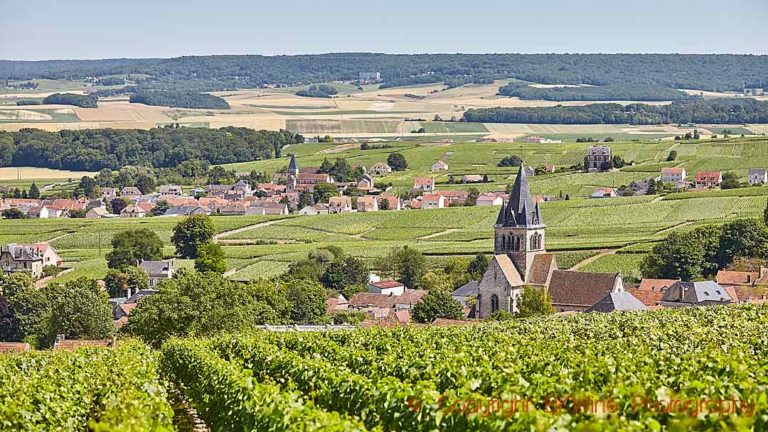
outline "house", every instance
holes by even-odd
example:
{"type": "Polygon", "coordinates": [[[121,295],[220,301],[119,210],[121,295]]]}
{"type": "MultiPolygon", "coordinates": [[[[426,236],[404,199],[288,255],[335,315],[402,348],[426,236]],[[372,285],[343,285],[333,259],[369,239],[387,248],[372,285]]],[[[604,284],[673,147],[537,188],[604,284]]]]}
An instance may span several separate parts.
{"type": "Polygon", "coordinates": [[[336,297],[330,298],[326,300],[326,314],[330,315],[337,312],[344,312],[348,311],[349,307],[349,301],[341,294],[336,297]]]}
{"type": "Polygon", "coordinates": [[[596,273],[572,271],[562,271],[558,270],[553,272],[549,286],[549,291],[553,306],[559,312],[575,311],[580,312],[585,311],[602,300],[607,294],[624,292],[623,280],[620,273],[596,273]]]}
{"type": "Polygon", "coordinates": [[[587,312],[599,312],[628,311],[642,311],[648,309],[646,305],[636,298],[630,293],[626,291],[620,292],[611,292],[607,293],[596,303],[584,311],[587,312]]]}
{"type": "Polygon", "coordinates": [[[149,277],[149,287],[153,289],[157,287],[161,281],[172,278],[176,270],[175,267],[175,262],[172,258],[171,260],[149,261],[142,261],[138,266],[145,271],[149,277]]]}
{"type": "Polygon", "coordinates": [[[615,189],[611,188],[598,188],[591,194],[591,198],[613,198],[617,197],[617,195],[615,189]]]}
{"type": "Polygon", "coordinates": [[[469,282],[455,290],[451,294],[452,298],[461,304],[466,308],[470,306],[470,303],[472,303],[479,293],[479,282],[475,281],[469,281],[469,282]]]}
{"type": "MultiPolygon", "coordinates": [[[[59,208],[52,206],[44,206],[40,207],[33,208],[37,211],[37,217],[42,219],[55,218],[59,218],[65,216],[65,209],[59,208]]],[[[36,212],[32,210],[32,214],[28,212],[28,216],[31,217],[36,212]]]]}
{"type": "Polygon", "coordinates": [[[286,191],[286,186],[272,183],[259,183],[256,188],[257,192],[260,192],[267,196],[272,196],[286,191]]]}
{"type": "Polygon", "coordinates": [[[300,215],[311,215],[330,214],[328,204],[317,204],[313,206],[307,206],[297,212],[300,215]]]}
{"type": "Polygon", "coordinates": [[[44,264],[44,257],[40,250],[32,245],[20,245],[12,243],[0,249],[0,264],[3,274],[8,275],[18,272],[26,272],[31,274],[36,279],[42,276],[44,264]]]}
{"type": "Polygon", "coordinates": [[[363,292],[355,294],[349,301],[349,310],[361,311],[368,313],[375,319],[381,319],[386,318],[390,315],[400,311],[409,310],[420,301],[429,292],[425,290],[418,290],[406,289],[400,296],[380,294],[369,292],[363,292]]]}
{"type": "Polygon", "coordinates": [[[649,186],[649,180],[634,180],[628,185],[628,189],[630,189],[634,195],[643,195],[647,194],[649,186]]]}
{"type": "Polygon", "coordinates": [[[101,189],[101,194],[103,198],[113,198],[117,196],[117,190],[114,188],[109,187],[105,187],[101,189]]]}
{"type": "Polygon", "coordinates": [[[415,192],[430,192],[434,191],[435,185],[434,178],[419,177],[415,178],[412,190],[415,192]]]}
{"type": "Polygon", "coordinates": [[[207,185],[204,190],[205,194],[210,197],[222,197],[226,194],[232,189],[232,185],[207,185]]]}
{"type": "Polygon", "coordinates": [[[735,301],[728,293],[725,288],[714,281],[690,282],[684,282],[680,281],[672,285],[664,293],[660,304],[666,307],[682,307],[723,304],[727,304],[735,301]]]}
{"type": "Polygon", "coordinates": [[[449,168],[448,164],[445,161],[441,160],[436,161],[431,167],[431,172],[438,172],[447,171],[449,168]]]}
{"type": "Polygon", "coordinates": [[[146,213],[145,209],[137,205],[127,205],[120,213],[120,218],[138,218],[145,217],[147,212],[146,213]]]}
{"type": "Polygon", "coordinates": [[[391,167],[387,164],[383,162],[380,162],[373,165],[368,171],[371,175],[378,176],[384,176],[392,172],[391,167]]]}
{"type": "Polygon", "coordinates": [[[719,187],[722,181],[722,173],[719,171],[712,171],[710,172],[704,171],[700,172],[697,172],[695,176],[695,186],[698,188],[706,188],[719,187]]]}
{"type": "Polygon", "coordinates": [[[436,193],[438,194],[423,194],[421,202],[421,209],[435,209],[444,208],[446,202],[445,198],[442,194],[436,193]]]}
{"type": "Polygon", "coordinates": [[[54,248],[50,246],[48,242],[40,242],[22,246],[29,247],[35,249],[42,255],[43,259],[43,267],[51,265],[59,267],[63,264],[63,260],[54,248]]]}
{"type": "Polygon", "coordinates": [[[467,183],[482,183],[484,179],[483,176],[479,175],[463,175],[461,179],[461,182],[466,184],[467,183]]]}
{"type": "Polygon", "coordinates": [[[402,210],[403,206],[402,201],[398,196],[391,194],[387,193],[383,193],[376,196],[378,202],[378,206],[380,210],[385,210],[382,207],[382,202],[386,201],[387,203],[385,204],[386,210],[402,210]]]}
{"type": "Polygon", "coordinates": [[[624,289],[628,292],[639,301],[648,309],[657,309],[664,308],[660,304],[662,300],[663,296],[663,291],[651,290],[645,290],[638,288],[630,288],[628,287],[624,289]]]}
{"type": "Polygon", "coordinates": [[[330,197],[328,205],[330,214],[344,213],[348,213],[352,211],[352,204],[351,197],[347,196],[334,196],[330,197]]]}
{"type": "Polygon", "coordinates": [[[522,139],[522,142],[527,143],[535,143],[539,144],[544,143],[562,143],[562,140],[557,140],[549,139],[539,136],[527,136],[522,139]]]}
{"type": "Polygon", "coordinates": [[[380,294],[388,296],[398,296],[402,295],[405,291],[405,286],[401,283],[396,281],[390,280],[384,280],[386,281],[369,282],[367,286],[368,292],[371,293],[380,294]]]}
{"type": "Polygon", "coordinates": [[[477,206],[500,206],[504,204],[504,200],[502,196],[496,193],[485,193],[478,196],[476,203],[477,206]]]}
{"type": "Polygon", "coordinates": [[[158,189],[160,195],[164,195],[179,196],[183,195],[183,190],[181,186],[177,185],[161,185],[158,189]]]}
{"type": "Polygon", "coordinates": [[[470,194],[466,191],[460,190],[445,190],[443,191],[435,191],[434,194],[438,194],[442,195],[445,199],[445,206],[460,206],[464,205],[470,194]]]}
{"type": "Polygon", "coordinates": [[[250,206],[246,210],[245,214],[250,215],[285,215],[289,214],[288,205],[284,203],[262,202],[258,203],[255,203],[250,206]]]}
{"type": "Polygon", "coordinates": [[[252,189],[249,183],[248,182],[241,179],[232,186],[232,191],[236,191],[240,194],[238,195],[247,196],[252,194],[252,189]]]}
{"type": "Polygon", "coordinates": [[[586,166],[584,168],[591,172],[606,171],[611,168],[612,160],[611,148],[607,146],[590,146],[587,152],[587,156],[585,160],[586,166]]]}
{"type": "Polygon", "coordinates": [[[136,198],[142,196],[142,192],[136,187],[134,187],[126,186],[121,189],[120,195],[121,197],[132,198],[136,198]]]}
{"type": "Polygon", "coordinates": [[[369,174],[364,174],[358,181],[356,185],[357,189],[368,191],[374,189],[374,181],[371,175],[369,174]]]}
{"type": "Polygon", "coordinates": [[[164,216],[179,216],[202,215],[211,215],[211,210],[206,207],[198,205],[183,205],[169,208],[164,214],[164,216]]]}
{"type": "Polygon", "coordinates": [[[748,171],[748,181],[750,185],[762,185],[768,183],[768,170],[763,168],[750,168],[748,171]]]}
{"type": "Polygon", "coordinates": [[[686,176],[686,172],[685,168],[662,168],[661,173],[660,181],[663,183],[669,183],[678,184],[685,181],[686,176]]]}
{"type": "Polygon", "coordinates": [[[106,207],[94,207],[87,211],[85,215],[86,219],[96,219],[109,217],[113,216],[107,211],[106,207]]]}
{"type": "Polygon", "coordinates": [[[719,270],[715,278],[715,281],[722,286],[755,286],[760,278],[760,272],[745,272],[739,271],[719,270]]]}
{"type": "Polygon", "coordinates": [[[660,279],[644,278],[637,289],[644,291],[649,291],[662,292],[671,286],[680,281],[676,279],[660,279]]]}
{"type": "Polygon", "coordinates": [[[379,211],[378,202],[375,196],[368,195],[366,196],[358,197],[357,202],[357,211],[362,212],[372,212],[379,211]]]}
{"type": "Polygon", "coordinates": [[[244,203],[236,202],[232,202],[217,210],[220,215],[232,216],[245,215],[247,209],[244,203]]]}

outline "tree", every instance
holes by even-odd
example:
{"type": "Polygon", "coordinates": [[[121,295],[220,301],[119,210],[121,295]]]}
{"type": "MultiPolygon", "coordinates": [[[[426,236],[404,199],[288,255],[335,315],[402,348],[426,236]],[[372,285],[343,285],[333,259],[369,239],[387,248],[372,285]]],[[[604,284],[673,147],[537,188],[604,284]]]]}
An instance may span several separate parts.
{"type": "Polygon", "coordinates": [[[721,233],[719,239],[718,262],[721,269],[729,265],[735,257],[768,258],[768,228],[756,219],[745,219],[732,222],[722,226],[721,233]]]}
{"type": "MultiPolygon", "coordinates": [[[[222,275],[215,273],[201,273],[183,270],[178,272],[177,276],[163,284],[156,294],[143,299],[132,312],[130,320],[124,328],[125,333],[135,336],[156,347],[170,337],[203,336],[212,335],[222,332],[237,332],[249,329],[258,324],[275,324],[286,323],[267,302],[258,298],[263,294],[263,289],[257,289],[252,285],[245,285],[225,279],[222,275]]],[[[282,291],[274,296],[283,295],[282,291]]]]}
{"type": "Polygon", "coordinates": [[[418,288],[420,282],[426,271],[426,260],[420,251],[405,246],[395,252],[395,266],[399,281],[409,288],[418,288]]]}
{"type": "Polygon", "coordinates": [[[192,215],[177,224],[174,228],[171,240],[176,249],[176,253],[184,258],[197,258],[199,254],[199,247],[212,241],[216,231],[213,222],[209,216],[203,215],[192,215]]]}
{"type": "Polygon", "coordinates": [[[326,314],[326,302],[327,294],[325,288],[321,285],[317,283],[305,280],[299,280],[286,283],[286,297],[291,305],[290,318],[292,322],[301,324],[314,323],[320,323],[326,314]]]}
{"type": "Polygon", "coordinates": [[[312,193],[308,190],[304,189],[306,190],[302,190],[300,194],[299,193],[298,208],[301,209],[313,205],[313,197],[312,193]]]}
{"type": "Polygon", "coordinates": [[[620,156],[615,154],[612,158],[611,163],[611,167],[614,168],[619,168],[624,167],[625,163],[624,159],[620,156]]]}
{"type": "Polygon", "coordinates": [[[124,231],[115,235],[111,241],[113,250],[107,253],[106,258],[108,262],[108,267],[115,269],[123,269],[130,266],[136,266],[142,261],[148,260],[150,261],[162,259],[162,254],[163,242],[155,232],[145,228],[124,231]]]}
{"type": "Polygon", "coordinates": [[[154,208],[150,211],[150,215],[153,216],[160,216],[164,215],[171,206],[170,205],[167,200],[158,200],[154,208]]]}
{"type": "Polygon", "coordinates": [[[12,342],[21,341],[21,333],[18,321],[12,312],[5,297],[0,293],[0,341],[8,341],[12,342]]]}
{"type": "Polygon", "coordinates": [[[126,267],[122,270],[110,269],[104,279],[105,286],[108,294],[112,298],[129,297],[138,292],[149,288],[149,277],[144,269],[136,267],[126,267]]]}
{"type": "Polygon", "coordinates": [[[117,197],[110,200],[110,205],[112,213],[118,215],[122,212],[122,210],[130,204],[130,201],[125,198],[117,197]]]}
{"type": "Polygon", "coordinates": [[[656,180],[652,178],[648,180],[648,185],[647,194],[650,195],[654,195],[658,193],[658,185],[656,180]]]}
{"type": "Polygon", "coordinates": [[[480,191],[476,188],[473,187],[469,189],[467,198],[465,202],[465,206],[474,206],[477,204],[477,200],[480,194],[480,191]]]}
{"type": "Polygon", "coordinates": [[[6,219],[25,219],[28,217],[27,216],[24,212],[17,208],[9,208],[2,211],[2,217],[6,219]]]}
{"type": "Polygon", "coordinates": [[[379,203],[379,210],[385,211],[383,210],[389,210],[390,206],[390,204],[389,199],[383,198],[385,199],[381,199],[379,203]]]}
{"type": "Polygon", "coordinates": [[[707,226],[683,233],[674,232],[668,235],[666,239],[656,245],[646,257],[641,265],[642,276],[653,278],[680,279],[688,281],[714,275],[718,270],[717,259],[719,251],[721,230],[717,227],[707,226]]]}
{"type": "Polygon", "coordinates": [[[387,164],[391,167],[393,171],[404,171],[408,166],[407,160],[405,158],[401,153],[397,152],[392,152],[394,153],[390,153],[387,159],[387,164]]]}
{"type": "Polygon", "coordinates": [[[361,259],[353,257],[347,257],[341,261],[330,263],[320,280],[327,288],[341,291],[345,294],[345,288],[357,285],[364,285],[368,279],[368,271],[366,265],[361,259]]]}
{"type": "Polygon", "coordinates": [[[35,185],[34,181],[30,187],[28,195],[30,199],[39,199],[40,197],[40,191],[36,184],[35,185]]]}
{"type": "Polygon", "coordinates": [[[81,196],[85,196],[91,198],[95,197],[97,192],[98,184],[94,178],[87,176],[83,176],[80,181],[76,189],[76,195],[81,196]]]}
{"type": "Polygon", "coordinates": [[[200,272],[212,272],[222,274],[226,273],[227,267],[224,252],[220,245],[210,242],[200,246],[198,250],[198,254],[194,264],[195,269],[200,272]]]}
{"type": "Polygon", "coordinates": [[[453,281],[450,275],[443,271],[429,271],[421,279],[420,287],[431,292],[440,290],[448,292],[453,292],[453,281]]]}
{"type": "Polygon", "coordinates": [[[768,201],[764,210],[763,216],[763,220],[765,225],[768,226],[768,201]]]}
{"type": "Polygon", "coordinates": [[[665,160],[672,162],[670,161],[675,161],[678,155],[678,152],[675,150],[671,150],[668,155],[667,159],[665,160]]]}
{"type": "Polygon", "coordinates": [[[510,155],[512,156],[507,156],[502,159],[497,165],[499,167],[519,167],[523,165],[523,160],[519,156],[515,155],[510,155]]]}
{"type": "Polygon", "coordinates": [[[477,280],[478,281],[482,278],[486,271],[490,262],[489,258],[485,254],[479,253],[469,264],[467,270],[473,280],[477,280]]]}
{"type": "Polygon", "coordinates": [[[489,316],[484,321],[512,321],[515,317],[513,314],[505,310],[500,309],[489,316]]]}
{"type": "Polygon", "coordinates": [[[729,171],[724,173],[723,172],[721,185],[721,189],[733,189],[741,187],[741,183],[739,181],[738,176],[733,172],[729,171]]]}
{"type": "Polygon", "coordinates": [[[82,277],[63,284],[52,283],[46,289],[50,303],[50,326],[48,330],[48,342],[53,342],[56,336],[61,334],[70,339],[106,339],[114,333],[114,327],[112,309],[108,302],[107,294],[101,290],[95,280],[82,277]]]}
{"type": "Polygon", "coordinates": [[[455,319],[460,319],[464,318],[463,308],[460,303],[453,299],[450,293],[445,290],[437,289],[430,292],[422,298],[422,300],[413,307],[411,311],[412,318],[419,323],[432,323],[436,318],[455,319]]]}
{"type": "Polygon", "coordinates": [[[335,185],[328,183],[322,183],[315,185],[313,197],[316,203],[328,203],[330,197],[339,195],[338,189],[335,185]]]}
{"type": "Polygon", "coordinates": [[[539,287],[525,286],[519,299],[518,306],[518,315],[522,317],[528,317],[546,315],[550,315],[555,313],[555,308],[553,307],[550,295],[545,287],[539,287]]]}

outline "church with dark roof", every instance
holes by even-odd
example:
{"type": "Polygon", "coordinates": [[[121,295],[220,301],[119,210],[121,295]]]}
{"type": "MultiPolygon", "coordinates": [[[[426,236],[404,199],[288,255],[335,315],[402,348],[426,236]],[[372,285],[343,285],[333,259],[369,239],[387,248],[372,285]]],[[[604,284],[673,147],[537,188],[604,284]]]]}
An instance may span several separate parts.
{"type": "Polygon", "coordinates": [[[549,292],[554,306],[560,312],[585,310],[603,298],[606,294],[624,291],[621,274],[591,273],[559,270],[554,255],[546,251],[546,228],[539,205],[533,203],[525,169],[521,166],[508,200],[500,209],[494,228],[494,255],[486,271],[477,286],[477,296],[474,313],[476,318],[486,318],[498,311],[517,312],[519,298],[525,286],[545,287],[549,292]]]}

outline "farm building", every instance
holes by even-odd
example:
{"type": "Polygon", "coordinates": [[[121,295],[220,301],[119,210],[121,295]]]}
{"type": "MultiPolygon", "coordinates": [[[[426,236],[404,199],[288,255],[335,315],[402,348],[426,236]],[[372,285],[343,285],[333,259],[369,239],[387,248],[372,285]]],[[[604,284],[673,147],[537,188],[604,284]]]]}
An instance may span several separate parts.
{"type": "Polygon", "coordinates": [[[482,183],[483,181],[483,176],[479,175],[463,175],[461,179],[462,184],[463,183],[482,183]]]}
{"type": "Polygon", "coordinates": [[[374,212],[379,210],[378,203],[376,197],[371,195],[366,196],[358,197],[357,202],[357,212],[374,212]]]}
{"type": "Polygon", "coordinates": [[[424,194],[422,197],[420,209],[437,209],[446,207],[446,202],[445,198],[442,194],[438,193],[432,193],[428,194],[424,194]]]}
{"type": "Polygon", "coordinates": [[[446,171],[450,168],[449,167],[447,163],[441,160],[436,161],[431,167],[431,172],[439,172],[446,171]]]}
{"type": "Polygon", "coordinates": [[[387,164],[383,162],[380,162],[373,165],[368,171],[372,175],[379,176],[383,176],[388,174],[392,172],[391,167],[387,164]]]}
{"type": "Polygon", "coordinates": [[[752,168],[748,170],[748,181],[750,185],[762,185],[768,183],[768,170],[764,168],[752,168]]]}
{"type": "Polygon", "coordinates": [[[414,192],[430,192],[434,191],[434,183],[435,183],[433,178],[421,177],[416,177],[414,180],[413,188],[412,188],[414,192]]]}
{"type": "Polygon", "coordinates": [[[585,168],[591,172],[605,171],[610,169],[612,156],[611,148],[607,146],[590,146],[587,151],[586,164],[585,168]]]}
{"type": "Polygon", "coordinates": [[[707,188],[718,187],[722,182],[722,173],[719,171],[706,172],[702,171],[703,172],[697,172],[695,176],[695,186],[698,188],[707,188]]]}
{"type": "Polygon", "coordinates": [[[446,190],[442,191],[435,191],[435,194],[441,194],[445,199],[445,206],[457,206],[464,205],[469,195],[468,191],[456,190],[446,190]]]}
{"type": "Polygon", "coordinates": [[[486,193],[480,195],[477,199],[476,206],[501,206],[504,202],[504,197],[497,193],[486,193]]]}
{"type": "Polygon", "coordinates": [[[617,195],[615,189],[611,188],[598,188],[591,194],[590,198],[613,198],[617,197],[617,195]]]}
{"type": "Polygon", "coordinates": [[[660,181],[664,183],[672,183],[677,184],[681,182],[685,181],[686,176],[686,172],[685,168],[662,168],[661,173],[660,181]]]}

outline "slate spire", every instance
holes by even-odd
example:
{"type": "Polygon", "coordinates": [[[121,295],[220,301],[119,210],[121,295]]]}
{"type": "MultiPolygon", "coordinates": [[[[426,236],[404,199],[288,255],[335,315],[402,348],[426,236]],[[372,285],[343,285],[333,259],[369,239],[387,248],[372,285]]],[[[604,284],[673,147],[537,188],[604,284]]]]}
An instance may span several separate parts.
{"type": "Polygon", "coordinates": [[[543,226],[543,222],[538,204],[534,205],[532,202],[525,166],[521,166],[509,197],[507,205],[502,208],[503,214],[503,218],[501,212],[499,219],[504,219],[501,224],[507,227],[518,227],[543,226]]]}

